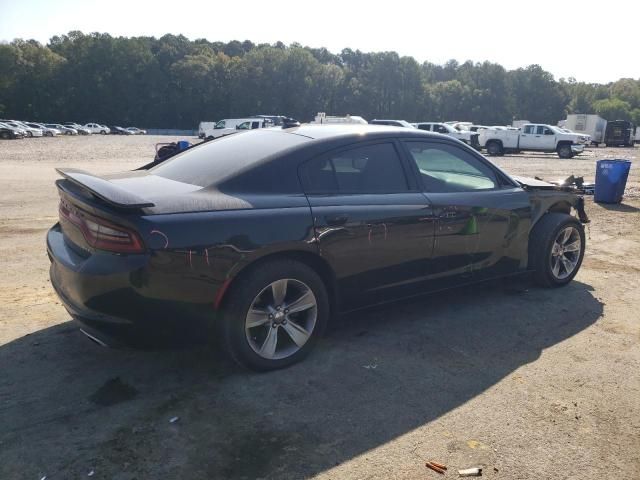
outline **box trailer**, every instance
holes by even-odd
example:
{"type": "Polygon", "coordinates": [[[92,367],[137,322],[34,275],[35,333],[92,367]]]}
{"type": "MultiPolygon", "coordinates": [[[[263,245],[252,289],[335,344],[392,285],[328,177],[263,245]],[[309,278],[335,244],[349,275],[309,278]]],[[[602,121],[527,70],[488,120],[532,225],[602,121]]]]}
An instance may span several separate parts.
{"type": "Polygon", "coordinates": [[[591,139],[591,143],[597,146],[600,144],[605,143],[605,137],[607,124],[607,120],[595,114],[569,114],[563,127],[569,129],[574,132],[583,134],[590,135],[591,139]]]}
{"type": "Polygon", "coordinates": [[[633,147],[634,145],[636,127],[632,122],[623,120],[617,120],[613,121],[608,121],[605,136],[605,143],[607,147],[614,146],[626,146],[633,147]]]}

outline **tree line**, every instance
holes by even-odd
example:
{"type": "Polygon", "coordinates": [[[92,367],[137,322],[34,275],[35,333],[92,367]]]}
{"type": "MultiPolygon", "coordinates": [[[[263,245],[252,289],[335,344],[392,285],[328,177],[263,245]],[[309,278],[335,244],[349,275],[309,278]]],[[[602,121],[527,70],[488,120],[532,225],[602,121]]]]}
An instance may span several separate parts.
{"type": "Polygon", "coordinates": [[[34,40],[18,40],[0,44],[0,117],[42,121],[70,121],[143,126],[147,128],[195,128],[200,121],[260,114],[283,114],[308,122],[319,110],[334,115],[354,114],[368,118],[391,118],[412,121],[438,121],[457,120],[492,125],[510,123],[514,118],[554,124],[568,113],[597,113],[609,120],[624,119],[640,123],[640,79],[622,79],[606,85],[579,82],[572,78],[558,80],[536,64],[510,71],[498,64],[449,61],[443,65],[417,62],[414,58],[391,52],[367,53],[347,48],[335,55],[324,48],[310,48],[295,44],[255,44],[250,41],[212,42],[202,39],[192,41],[181,35],[165,35],[161,37],[114,37],[108,34],[73,31],[66,35],[54,36],[46,46],[34,40]]]}

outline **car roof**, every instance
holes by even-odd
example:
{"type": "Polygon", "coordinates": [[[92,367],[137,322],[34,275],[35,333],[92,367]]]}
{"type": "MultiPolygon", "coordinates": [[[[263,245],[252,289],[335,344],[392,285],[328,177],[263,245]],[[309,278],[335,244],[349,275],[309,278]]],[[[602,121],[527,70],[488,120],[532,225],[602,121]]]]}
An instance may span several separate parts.
{"type": "Polygon", "coordinates": [[[284,132],[304,136],[313,139],[326,139],[353,136],[351,137],[358,138],[365,136],[369,138],[396,136],[428,136],[441,138],[440,135],[414,129],[410,129],[402,127],[383,125],[361,124],[326,124],[320,125],[302,124],[304,125],[283,130],[284,132]]]}

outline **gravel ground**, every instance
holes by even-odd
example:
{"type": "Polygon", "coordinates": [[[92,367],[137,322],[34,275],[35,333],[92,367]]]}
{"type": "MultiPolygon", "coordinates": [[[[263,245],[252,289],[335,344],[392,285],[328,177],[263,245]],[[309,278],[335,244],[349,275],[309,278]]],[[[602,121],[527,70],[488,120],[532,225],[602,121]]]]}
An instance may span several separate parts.
{"type": "MultiPolygon", "coordinates": [[[[536,289],[526,281],[493,283],[355,314],[337,321],[320,347],[307,361],[283,371],[260,375],[239,370],[218,353],[202,349],[170,351],[109,350],[98,347],[79,334],[50,288],[44,241],[45,230],[57,220],[56,166],[76,167],[99,173],[135,168],[151,160],[154,143],[173,138],[92,136],[0,142],[0,441],[0,479],[62,479],[85,478],[128,480],[153,478],[174,479],[260,478],[277,479],[398,479],[439,478],[423,465],[430,458],[450,465],[446,478],[455,478],[455,469],[482,465],[484,478],[525,479],[640,479],[640,258],[640,169],[634,164],[623,205],[607,206],[586,202],[590,217],[585,262],[575,281],[561,290],[536,289]]],[[[556,179],[575,174],[592,181],[597,158],[637,158],[639,149],[601,149],[594,149],[569,161],[550,155],[516,155],[494,159],[510,173],[556,179]]]]}

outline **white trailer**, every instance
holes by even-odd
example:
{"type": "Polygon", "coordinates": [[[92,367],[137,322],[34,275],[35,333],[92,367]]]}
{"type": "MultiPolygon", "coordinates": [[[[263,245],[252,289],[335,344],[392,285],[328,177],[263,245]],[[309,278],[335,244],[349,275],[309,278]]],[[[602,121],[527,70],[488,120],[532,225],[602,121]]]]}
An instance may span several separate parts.
{"type": "Polygon", "coordinates": [[[366,120],[359,116],[351,115],[347,114],[346,116],[329,116],[324,112],[318,112],[311,124],[369,124],[366,120]]]}
{"type": "Polygon", "coordinates": [[[571,114],[567,116],[564,127],[577,133],[590,135],[592,144],[598,145],[605,142],[605,137],[607,122],[605,119],[595,114],[571,114]]]}

